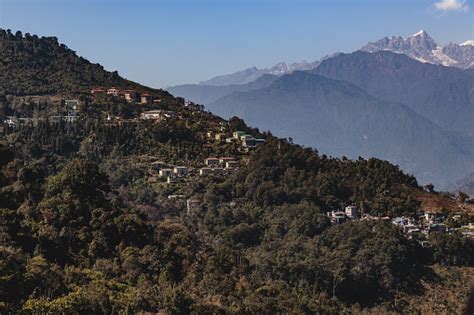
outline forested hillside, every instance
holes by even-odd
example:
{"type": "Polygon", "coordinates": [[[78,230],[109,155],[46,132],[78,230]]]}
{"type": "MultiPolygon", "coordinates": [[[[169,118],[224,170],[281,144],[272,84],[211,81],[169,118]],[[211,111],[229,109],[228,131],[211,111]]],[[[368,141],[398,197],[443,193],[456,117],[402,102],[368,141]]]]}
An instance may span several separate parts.
{"type": "MultiPolygon", "coordinates": [[[[9,30],[0,29],[0,92],[18,95],[37,95],[67,93],[77,93],[89,91],[93,86],[112,86],[133,88],[139,90],[154,90],[122,78],[116,72],[107,72],[100,64],[93,64],[84,58],[79,56],[65,45],[59,43],[57,37],[39,37],[35,35],[23,34],[19,31],[14,34],[9,30]]],[[[161,90],[163,96],[169,94],[161,90]]]]}
{"type": "MultiPolygon", "coordinates": [[[[468,287],[451,277],[460,271],[473,281],[474,241],[462,233],[461,226],[473,221],[466,210],[458,215],[444,208],[450,232],[433,231],[422,241],[416,237],[408,237],[403,228],[391,223],[391,218],[416,217],[423,209],[420,197],[445,199],[458,205],[450,196],[440,196],[430,187],[420,187],[416,179],[388,162],[374,158],[353,160],[332,158],[246,125],[244,121],[236,117],[224,120],[180,99],[146,88],[158,101],[129,100],[113,95],[91,95],[83,86],[110,86],[109,73],[100,71],[79,81],[69,68],[39,67],[35,75],[52,79],[60,70],[63,79],[44,81],[30,80],[31,67],[17,67],[17,82],[10,85],[2,99],[0,146],[0,313],[114,313],[165,312],[169,314],[235,314],[389,312],[424,311],[427,305],[439,312],[460,313],[467,298],[468,287]],[[361,215],[337,224],[326,213],[342,209],[353,205],[361,215]],[[433,290],[450,286],[449,304],[431,297],[433,290]],[[63,113],[70,102],[63,97],[77,96],[78,107],[63,113]],[[426,296],[426,304],[418,302],[426,296]]],[[[44,57],[44,64],[55,64],[61,47],[54,41],[40,39],[45,50],[52,52],[44,57]]],[[[70,62],[80,74],[87,73],[91,64],[81,62],[72,53],[70,62]]],[[[139,86],[118,77],[112,84],[139,90],[139,86]]],[[[30,55],[20,54],[15,64],[27,64],[30,55]]],[[[17,35],[14,41],[23,45],[31,40],[17,35]]]]}

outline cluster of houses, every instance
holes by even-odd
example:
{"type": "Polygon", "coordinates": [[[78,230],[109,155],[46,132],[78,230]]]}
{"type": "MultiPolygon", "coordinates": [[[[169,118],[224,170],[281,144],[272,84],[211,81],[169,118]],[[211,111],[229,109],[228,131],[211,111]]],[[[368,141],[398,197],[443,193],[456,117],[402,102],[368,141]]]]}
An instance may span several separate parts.
{"type": "Polygon", "coordinates": [[[233,157],[209,157],[204,160],[206,167],[200,168],[199,173],[200,176],[207,176],[213,174],[220,175],[224,175],[239,167],[239,162],[233,157]]]}
{"type": "Polygon", "coordinates": [[[164,121],[170,118],[175,117],[175,112],[167,110],[152,110],[148,111],[142,112],[140,118],[146,120],[164,121]]]}
{"type": "Polygon", "coordinates": [[[122,98],[128,102],[139,102],[142,104],[158,103],[162,101],[159,99],[154,99],[152,95],[148,93],[143,93],[141,94],[136,91],[132,89],[120,89],[116,87],[105,88],[101,87],[96,87],[91,90],[91,95],[109,95],[122,98]]]}
{"type": "MultiPolygon", "coordinates": [[[[425,211],[419,211],[416,218],[410,217],[399,217],[393,218],[392,222],[393,224],[402,228],[405,234],[408,238],[412,238],[420,240],[424,238],[432,232],[440,232],[451,233],[458,230],[465,236],[474,236],[474,223],[469,223],[468,225],[458,228],[448,227],[445,222],[447,218],[445,214],[436,212],[425,211]]],[[[453,221],[461,220],[461,214],[458,213],[452,216],[453,221]]]]}
{"type": "Polygon", "coordinates": [[[15,128],[21,125],[36,124],[40,121],[48,121],[51,123],[58,123],[62,121],[69,123],[76,121],[78,118],[78,114],[79,100],[65,100],[64,103],[66,111],[64,115],[54,115],[46,117],[28,117],[6,116],[3,123],[10,127],[15,128]]]}
{"type": "Polygon", "coordinates": [[[207,138],[215,141],[231,143],[238,142],[242,145],[242,147],[247,149],[256,147],[260,145],[265,143],[265,139],[256,138],[253,136],[242,131],[237,131],[233,132],[232,137],[228,137],[226,133],[222,132],[217,133],[213,131],[209,131],[207,134],[207,138]]]}
{"type": "MultiPolygon", "coordinates": [[[[239,166],[239,162],[235,158],[231,157],[222,157],[218,158],[214,157],[210,157],[203,160],[206,166],[199,169],[197,173],[199,176],[218,175],[224,175],[228,174],[239,166]]],[[[166,178],[166,182],[169,184],[177,183],[188,176],[195,173],[195,169],[189,168],[186,166],[172,166],[164,162],[160,161],[156,161],[150,164],[154,170],[158,170],[158,176],[161,178],[166,178]]]]}
{"type": "MultiPolygon", "coordinates": [[[[433,232],[440,232],[451,233],[458,230],[464,235],[467,236],[474,237],[474,223],[470,223],[467,225],[460,228],[454,228],[448,227],[445,223],[447,218],[445,214],[437,212],[423,211],[417,211],[417,218],[409,217],[399,217],[391,218],[387,216],[383,217],[377,217],[366,214],[360,215],[356,206],[348,206],[343,209],[345,210],[327,212],[327,216],[329,217],[332,224],[339,224],[349,220],[369,220],[376,221],[380,220],[385,221],[391,221],[395,225],[401,228],[408,239],[415,239],[423,246],[430,246],[426,236],[433,232]]],[[[459,220],[462,216],[459,214],[455,214],[452,218],[455,220],[459,220]]]]}
{"type": "Polygon", "coordinates": [[[178,182],[182,179],[188,176],[189,172],[189,171],[188,167],[184,166],[172,166],[167,163],[160,161],[156,161],[152,163],[151,164],[151,165],[154,170],[158,170],[158,175],[162,178],[166,178],[167,183],[169,184],[178,182]]]}
{"type": "Polygon", "coordinates": [[[350,220],[357,219],[358,217],[358,212],[356,207],[354,206],[346,206],[344,210],[327,212],[327,216],[328,216],[332,224],[338,224],[342,223],[347,220],[352,219],[350,220]]]}

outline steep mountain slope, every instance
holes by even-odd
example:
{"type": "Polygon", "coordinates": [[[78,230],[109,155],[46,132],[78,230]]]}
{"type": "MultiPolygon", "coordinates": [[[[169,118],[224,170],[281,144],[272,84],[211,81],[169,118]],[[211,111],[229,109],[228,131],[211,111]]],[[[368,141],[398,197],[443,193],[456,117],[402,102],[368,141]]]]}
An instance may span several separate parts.
{"type": "Polygon", "coordinates": [[[237,92],[256,90],[263,88],[271,84],[278,76],[264,74],[254,81],[245,84],[235,85],[224,85],[220,86],[214,85],[210,85],[192,84],[175,86],[167,89],[168,91],[174,95],[180,96],[197,103],[202,104],[209,104],[227,95],[237,92]]]}
{"type": "Polygon", "coordinates": [[[236,115],[265,130],[270,130],[280,136],[290,136],[298,143],[318,148],[321,152],[339,156],[343,154],[352,158],[374,156],[389,160],[401,166],[405,170],[416,175],[423,182],[432,182],[442,186],[464,174],[465,170],[474,167],[474,155],[464,149],[465,143],[422,116],[417,114],[405,105],[376,99],[352,84],[304,72],[298,72],[282,77],[268,87],[255,91],[235,93],[208,105],[212,111],[225,117],[236,115]]]}
{"type": "Polygon", "coordinates": [[[160,93],[161,97],[171,97],[167,92],[148,88],[120,77],[117,72],[107,72],[100,64],[93,64],[84,58],[77,56],[76,53],[63,44],[59,44],[56,37],[40,37],[26,33],[23,37],[21,32],[13,33],[0,29],[0,91],[9,94],[21,95],[50,94],[65,92],[85,92],[94,86],[100,85],[133,88],[139,91],[145,90],[160,93]]]}
{"type": "Polygon", "coordinates": [[[408,105],[416,112],[424,116],[445,129],[461,133],[467,136],[474,136],[474,70],[463,70],[452,67],[446,67],[421,63],[406,56],[385,51],[374,53],[368,53],[359,51],[351,54],[342,54],[334,58],[325,61],[312,72],[334,79],[347,81],[363,89],[373,96],[393,102],[398,102],[408,105]]]}
{"type": "Polygon", "coordinates": [[[366,45],[360,49],[367,52],[390,51],[406,55],[419,61],[429,63],[447,66],[452,66],[465,69],[474,67],[474,47],[471,40],[459,45],[454,43],[450,43],[444,47],[440,45],[423,30],[405,39],[401,37],[394,36],[390,38],[386,37],[375,42],[366,45]]]}

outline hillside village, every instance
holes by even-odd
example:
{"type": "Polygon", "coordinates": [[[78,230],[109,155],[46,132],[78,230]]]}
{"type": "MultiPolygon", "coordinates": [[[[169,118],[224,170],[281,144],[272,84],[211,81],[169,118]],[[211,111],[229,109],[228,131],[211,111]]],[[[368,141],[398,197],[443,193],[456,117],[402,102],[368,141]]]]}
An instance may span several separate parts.
{"type": "MultiPolygon", "coordinates": [[[[199,135],[212,148],[218,147],[220,152],[232,152],[230,156],[211,155],[199,161],[194,161],[190,164],[176,163],[172,161],[162,160],[158,157],[146,156],[144,166],[147,170],[146,181],[151,185],[165,185],[171,193],[166,196],[168,200],[186,200],[186,207],[188,215],[199,208],[200,200],[194,196],[189,196],[183,191],[189,183],[203,177],[213,176],[224,177],[231,174],[240,167],[246,165],[251,157],[251,151],[266,143],[264,139],[240,130],[230,130],[228,121],[212,118],[207,130],[199,135]]],[[[438,232],[449,234],[458,231],[466,237],[474,237],[474,224],[468,214],[464,212],[444,213],[434,212],[428,209],[419,209],[415,217],[399,217],[377,216],[361,213],[356,206],[347,206],[342,210],[334,209],[326,214],[332,224],[340,224],[349,220],[374,221],[390,221],[396,226],[401,228],[406,238],[416,240],[423,246],[430,246],[428,239],[429,233],[438,232]]],[[[212,116],[204,110],[204,106],[188,101],[182,100],[182,107],[172,110],[159,98],[147,93],[141,94],[134,90],[128,89],[94,87],[90,92],[93,101],[100,101],[107,97],[113,102],[122,100],[136,108],[133,115],[128,117],[113,116],[108,113],[102,115],[101,123],[108,126],[136,123],[142,121],[146,121],[158,124],[165,124],[171,120],[179,120],[198,119],[202,117],[211,118],[212,116]],[[150,106],[154,109],[146,108],[150,106]]],[[[12,132],[25,125],[37,125],[44,122],[52,124],[64,123],[68,124],[75,123],[81,116],[79,109],[82,102],[78,99],[64,99],[56,97],[21,97],[20,101],[36,104],[51,102],[60,105],[62,115],[36,116],[21,114],[14,116],[6,116],[0,129],[5,133],[12,132]]]]}
{"type": "Polygon", "coordinates": [[[311,314],[460,313],[473,279],[474,252],[473,223],[474,206],[468,197],[435,191],[433,186],[420,186],[415,177],[405,173],[397,166],[377,158],[359,159],[336,158],[249,126],[240,118],[221,119],[200,105],[124,79],[78,56],[55,38],[46,38],[0,30],[0,78],[5,84],[0,95],[0,168],[0,313],[53,314],[151,313],[156,314],[311,314]]]}

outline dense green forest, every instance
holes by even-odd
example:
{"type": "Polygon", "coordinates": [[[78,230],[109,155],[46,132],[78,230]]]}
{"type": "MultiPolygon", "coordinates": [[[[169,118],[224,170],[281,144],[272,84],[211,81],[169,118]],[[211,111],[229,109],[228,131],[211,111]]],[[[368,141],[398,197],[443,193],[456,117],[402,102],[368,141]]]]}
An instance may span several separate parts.
{"type": "MultiPolygon", "coordinates": [[[[364,310],[376,312],[418,310],[409,300],[425,295],[425,283],[444,283],[433,266],[472,268],[474,261],[474,241],[457,233],[430,235],[432,247],[424,248],[419,242],[406,238],[401,229],[386,221],[349,221],[334,226],[325,213],[353,204],[362,212],[374,216],[414,216],[421,206],[415,194],[424,192],[414,177],[403,173],[398,167],[377,159],[355,160],[329,157],[245,125],[241,119],[234,117],[227,122],[204,111],[187,108],[182,100],[150,89],[162,101],[158,104],[139,105],[108,96],[92,97],[88,92],[91,86],[112,84],[128,87],[131,83],[86,61],[52,39],[1,31],[0,48],[4,72],[0,77],[4,90],[1,102],[1,115],[44,116],[59,112],[65,104],[52,102],[53,96],[65,97],[76,96],[81,102],[78,121],[52,123],[45,120],[12,127],[4,123],[0,141],[0,313],[66,313],[70,314],[164,312],[171,314],[222,314],[226,313],[255,314],[293,313],[302,314],[355,312],[364,310]],[[198,176],[196,171],[209,156],[232,156],[239,160],[240,167],[225,175],[198,176]],[[266,140],[265,144],[247,152],[236,143],[211,140],[205,135],[210,129],[230,136],[235,131],[242,131],[266,140]],[[168,184],[157,178],[152,161],[188,166],[192,175],[177,183],[168,184]],[[136,119],[144,110],[173,110],[175,117],[159,122],[136,119]],[[29,94],[52,95],[42,103],[23,97],[29,94]],[[120,116],[116,123],[107,121],[106,114],[120,116]]],[[[458,311],[465,301],[459,298],[458,305],[446,305],[444,311],[458,311]]]]}

